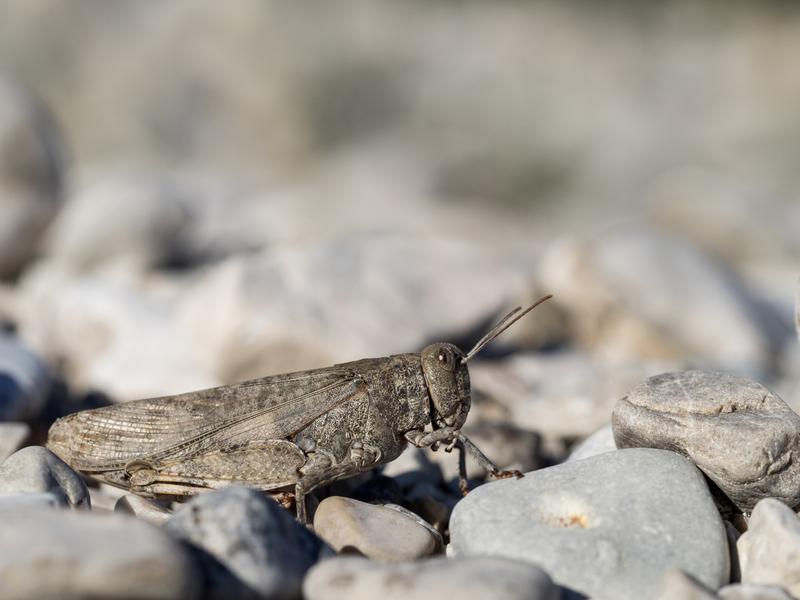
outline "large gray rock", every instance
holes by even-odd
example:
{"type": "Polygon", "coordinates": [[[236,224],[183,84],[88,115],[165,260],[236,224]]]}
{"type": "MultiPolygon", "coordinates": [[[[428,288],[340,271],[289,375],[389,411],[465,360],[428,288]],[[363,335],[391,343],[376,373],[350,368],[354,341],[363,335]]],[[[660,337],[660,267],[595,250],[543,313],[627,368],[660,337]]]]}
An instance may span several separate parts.
{"type": "Polygon", "coordinates": [[[64,506],[79,507],[90,507],[90,497],[83,479],[68,465],[48,449],[38,446],[31,446],[19,450],[4,461],[0,467],[0,493],[28,492],[33,493],[47,492],[53,494],[64,506]]]}
{"type": "Polygon", "coordinates": [[[62,189],[62,155],[59,137],[53,122],[41,102],[9,80],[0,78],[0,215],[0,279],[14,277],[35,256],[41,235],[59,208],[62,189]]]}
{"type": "Polygon", "coordinates": [[[530,473],[520,480],[504,480],[487,484],[476,489],[455,507],[450,521],[451,549],[455,556],[499,556],[528,561],[542,566],[559,584],[597,598],[628,599],[654,597],[661,574],[669,568],[679,568],[714,589],[728,581],[729,559],[725,529],[702,474],[686,459],[672,452],[648,449],[631,449],[611,452],[530,473]]]}
{"type": "Polygon", "coordinates": [[[167,532],[190,543],[200,550],[197,554],[203,564],[210,593],[215,597],[261,597],[277,600],[298,598],[305,573],[318,559],[333,553],[320,539],[296,521],[285,509],[256,491],[240,487],[230,487],[217,491],[201,494],[180,508],[163,526],[167,532]]]}
{"type": "Polygon", "coordinates": [[[795,458],[800,455],[800,418],[782,399],[762,385],[746,378],[726,373],[693,371],[653,376],[637,386],[615,406],[612,419],[615,439],[619,447],[650,447],[674,450],[688,456],[741,510],[750,511],[761,498],[776,497],[792,507],[800,504],[800,465],[795,458]]]}
{"type": "Polygon", "coordinates": [[[13,513],[3,513],[0,531],[0,586],[4,600],[41,599],[132,598],[173,600],[177,598],[194,598],[199,596],[201,577],[185,550],[168,536],[154,527],[131,517],[62,511],[27,510],[13,513]]]}
{"type": "Polygon", "coordinates": [[[506,600],[556,600],[561,598],[561,592],[544,571],[533,565],[505,559],[491,558],[434,559],[425,561],[380,565],[362,558],[342,557],[321,562],[311,570],[303,585],[304,596],[309,600],[371,600],[378,598],[385,600],[428,600],[432,598],[457,598],[461,600],[481,600],[485,598],[502,598],[506,600]]]}
{"type": "Polygon", "coordinates": [[[441,548],[442,543],[438,533],[420,524],[412,517],[392,508],[376,505],[338,496],[332,496],[323,500],[316,510],[314,517],[314,528],[316,533],[337,551],[356,551],[371,559],[389,562],[396,562],[412,560],[429,556],[441,548]]]}
{"type": "Polygon", "coordinates": [[[741,572],[742,583],[751,584],[763,584],[783,587],[795,596],[800,595],[800,565],[797,560],[800,550],[800,519],[791,509],[777,499],[767,498],[759,502],[753,511],[748,524],[748,530],[742,534],[737,543],[741,572]]]}
{"type": "Polygon", "coordinates": [[[638,359],[642,357],[688,361],[692,364],[761,374],[771,369],[773,341],[766,332],[768,328],[745,286],[704,254],[686,242],[634,224],[628,224],[606,230],[588,240],[565,240],[554,243],[541,261],[541,285],[555,294],[555,301],[567,309],[573,330],[581,345],[591,348],[595,354],[638,359]]]}
{"type": "Polygon", "coordinates": [[[656,600],[717,600],[716,594],[694,578],[678,569],[673,568],[666,571],[661,579],[656,600]]]}
{"type": "Polygon", "coordinates": [[[51,378],[48,368],[38,356],[29,350],[15,338],[0,333],[0,421],[29,420],[35,419],[44,407],[51,385],[51,378]]]}
{"type": "Polygon", "coordinates": [[[777,586],[746,584],[732,584],[721,588],[718,592],[717,597],[721,600],[793,600],[794,597],[781,587],[777,586]]]}

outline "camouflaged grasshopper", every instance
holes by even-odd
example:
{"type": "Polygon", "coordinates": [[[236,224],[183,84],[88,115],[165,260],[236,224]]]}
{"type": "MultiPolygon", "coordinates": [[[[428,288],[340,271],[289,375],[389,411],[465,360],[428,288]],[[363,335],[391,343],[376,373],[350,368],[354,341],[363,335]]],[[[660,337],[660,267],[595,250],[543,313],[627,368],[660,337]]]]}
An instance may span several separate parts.
{"type": "Polygon", "coordinates": [[[434,343],[420,352],[360,360],[314,370],[265,377],[246,382],[172,396],[140,400],[71,414],[56,421],[49,430],[48,447],[72,467],[93,478],[143,496],[178,498],[237,483],[275,494],[293,491],[299,521],[306,523],[305,495],[314,489],[357,474],[396,459],[408,444],[435,449],[442,443],[459,450],[459,478],[462,491],[466,493],[465,451],[474,457],[494,478],[521,476],[517,471],[501,471],[460,431],[470,408],[470,386],[467,363],[488,343],[539,304],[552,296],[546,296],[524,310],[515,308],[477,342],[466,355],[451,343],[434,343]]]}

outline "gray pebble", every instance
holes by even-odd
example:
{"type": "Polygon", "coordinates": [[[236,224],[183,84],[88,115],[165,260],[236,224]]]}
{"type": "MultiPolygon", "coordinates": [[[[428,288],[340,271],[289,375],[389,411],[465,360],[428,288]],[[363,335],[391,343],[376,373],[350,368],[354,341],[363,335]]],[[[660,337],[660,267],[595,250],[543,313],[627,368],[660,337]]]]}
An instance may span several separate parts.
{"type": "Polygon", "coordinates": [[[747,584],[735,584],[723,587],[718,592],[718,596],[719,600],[792,600],[793,598],[783,587],[774,586],[747,584]]]}
{"type": "Polygon", "coordinates": [[[431,555],[442,547],[441,536],[429,526],[426,527],[419,523],[420,519],[388,507],[369,504],[353,499],[336,496],[326,498],[320,503],[314,517],[314,528],[317,534],[337,551],[357,552],[369,558],[387,562],[411,560],[431,555]]]}
{"type": "Polygon", "coordinates": [[[418,562],[379,564],[357,557],[340,557],[321,562],[311,570],[303,585],[304,596],[308,600],[420,600],[456,598],[460,600],[482,600],[488,598],[501,598],[505,600],[558,600],[562,593],[543,570],[533,565],[505,559],[491,558],[434,559],[418,562]]]}
{"type": "Polygon", "coordinates": [[[761,498],[774,497],[793,507],[800,504],[800,467],[794,458],[800,455],[800,418],[784,401],[761,384],[739,376],[718,372],[687,371],[651,377],[631,390],[628,396],[618,401],[612,418],[615,440],[619,447],[648,447],[674,450],[690,458],[726,495],[741,510],[750,511],[761,498]]]}
{"type": "Polygon", "coordinates": [[[15,422],[10,423],[0,423],[0,463],[23,446],[30,433],[30,426],[25,423],[15,422]]]}
{"type": "Polygon", "coordinates": [[[0,467],[0,492],[48,492],[57,497],[60,503],[73,507],[91,507],[90,497],[86,485],[81,477],[68,465],[48,449],[38,446],[31,446],[19,450],[4,461],[0,467]]]}
{"type": "Polygon", "coordinates": [[[128,516],[83,512],[33,510],[3,515],[3,525],[0,529],[0,588],[3,599],[71,599],[106,598],[169,599],[198,597],[201,578],[185,550],[157,528],[128,516]]]}
{"type": "Polygon", "coordinates": [[[579,460],[607,452],[616,450],[617,447],[615,443],[611,424],[608,424],[586,438],[575,446],[568,457],[567,461],[579,460]]]}
{"type": "Polygon", "coordinates": [[[155,525],[160,525],[167,521],[171,515],[170,511],[157,501],[132,494],[126,494],[117,500],[114,506],[114,511],[125,513],[132,514],[141,519],[155,525]]]}
{"type": "Polygon", "coordinates": [[[671,567],[680,568],[714,589],[729,581],[729,557],[725,530],[703,476],[690,461],[672,452],[649,449],[631,449],[611,452],[529,473],[522,479],[493,482],[477,488],[455,507],[450,521],[451,549],[455,556],[500,556],[529,561],[541,566],[561,585],[597,598],[636,599],[654,596],[662,572],[671,567]]]}
{"type": "Polygon", "coordinates": [[[318,537],[301,525],[279,504],[257,492],[243,487],[229,487],[199,495],[177,510],[163,526],[167,532],[194,545],[206,574],[209,593],[215,597],[263,597],[277,600],[298,598],[305,573],[316,561],[332,552],[318,537]]]}
{"type": "Polygon", "coordinates": [[[671,568],[666,571],[661,578],[660,586],[657,595],[655,596],[656,600],[717,600],[716,594],[693,577],[676,568],[671,568]]]}
{"type": "Polygon", "coordinates": [[[800,521],[794,511],[778,500],[767,498],[757,504],[750,518],[747,531],[741,535],[737,543],[742,583],[774,585],[783,587],[795,596],[800,595],[800,564],[797,559],[800,554],[800,521]]]}
{"type": "Polygon", "coordinates": [[[4,492],[0,494],[0,511],[11,510],[18,511],[21,509],[36,509],[43,508],[47,509],[51,508],[56,509],[61,508],[63,504],[59,497],[54,494],[47,492],[36,493],[20,492],[4,492]]]}

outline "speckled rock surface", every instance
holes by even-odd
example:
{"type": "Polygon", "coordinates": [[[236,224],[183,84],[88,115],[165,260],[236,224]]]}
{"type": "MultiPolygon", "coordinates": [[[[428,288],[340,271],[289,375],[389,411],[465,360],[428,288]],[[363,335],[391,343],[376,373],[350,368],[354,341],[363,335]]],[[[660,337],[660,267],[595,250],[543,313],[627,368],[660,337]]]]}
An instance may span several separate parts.
{"type": "Polygon", "coordinates": [[[800,454],[800,417],[779,397],[761,384],[740,376],[718,372],[688,371],[658,375],[648,379],[637,386],[615,406],[612,420],[615,439],[619,447],[648,447],[670,449],[687,456],[742,510],[751,510],[760,499],[774,496],[792,507],[800,504],[800,465],[796,459],[800,454]]]}

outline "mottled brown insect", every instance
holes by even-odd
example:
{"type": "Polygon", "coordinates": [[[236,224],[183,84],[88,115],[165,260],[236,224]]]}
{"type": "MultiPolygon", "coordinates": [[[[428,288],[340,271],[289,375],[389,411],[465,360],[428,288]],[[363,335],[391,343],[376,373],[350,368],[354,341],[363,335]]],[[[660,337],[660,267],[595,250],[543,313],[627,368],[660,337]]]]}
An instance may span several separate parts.
{"type": "Polygon", "coordinates": [[[357,474],[396,459],[408,444],[436,449],[442,443],[459,450],[460,484],[466,493],[464,451],[470,454],[494,477],[522,476],[517,472],[500,471],[461,431],[470,407],[470,386],[467,362],[494,338],[550,296],[545,297],[523,311],[518,306],[464,354],[452,343],[429,344],[422,352],[366,359],[319,369],[273,376],[179,395],[141,400],[71,414],[55,422],[49,432],[48,447],[74,468],[103,482],[149,497],[182,497],[236,483],[274,493],[293,489],[299,521],[306,522],[305,495],[316,488],[357,474]]]}

